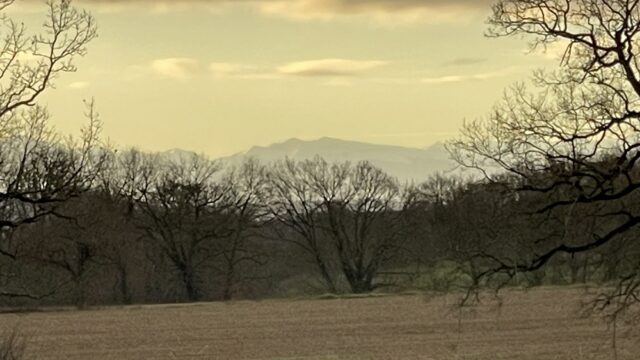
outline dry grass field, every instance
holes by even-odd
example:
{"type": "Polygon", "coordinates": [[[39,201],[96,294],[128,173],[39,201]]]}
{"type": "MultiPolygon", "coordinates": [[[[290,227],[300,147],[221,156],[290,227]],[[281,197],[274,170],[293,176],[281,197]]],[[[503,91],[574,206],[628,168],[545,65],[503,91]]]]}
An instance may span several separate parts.
{"type": "MultiPolygon", "coordinates": [[[[30,337],[29,358],[38,359],[421,359],[471,359],[484,360],[517,359],[543,360],[552,359],[614,359],[611,347],[611,333],[603,322],[580,316],[581,290],[561,289],[539,289],[526,292],[516,291],[504,293],[502,306],[487,302],[473,311],[465,314],[461,322],[453,304],[454,297],[397,296],[326,300],[278,300],[258,302],[213,303],[186,305],[137,306],[96,310],[0,315],[0,330],[17,326],[30,337]]],[[[620,331],[618,337],[618,359],[637,359],[640,347],[631,331],[620,331]]]]}

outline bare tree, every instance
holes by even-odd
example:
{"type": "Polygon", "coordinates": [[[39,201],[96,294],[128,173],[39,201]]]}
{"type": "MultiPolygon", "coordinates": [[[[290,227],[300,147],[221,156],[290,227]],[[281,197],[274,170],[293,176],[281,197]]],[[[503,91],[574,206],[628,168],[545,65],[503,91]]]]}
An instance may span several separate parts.
{"type": "Polygon", "coordinates": [[[330,164],[319,158],[300,162],[288,160],[277,165],[270,174],[271,198],[269,202],[271,213],[280,223],[296,233],[297,237],[283,237],[306,251],[314,260],[328,290],[334,292],[338,291],[338,275],[344,276],[351,292],[358,293],[370,292],[385,284],[375,282],[378,272],[402,250],[402,245],[404,226],[401,215],[404,206],[402,192],[396,181],[380,170],[365,162],[353,166],[348,163],[330,164]]]}
{"type": "Polygon", "coordinates": [[[203,157],[194,155],[173,161],[164,161],[156,157],[147,157],[140,169],[141,179],[138,202],[139,209],[143,215],[140,224],[152,242],[152,249],[158,249],[164,257],[170,261],[179,277],[179,282],[183,285],[185,294],[188,300],[193,301],[199,300],[203,297],[202,288],[202,270],[210,265],[212,259],[217,255],[216,240],[222,236],[224,217],[220,215],[227,211],[228,206],[225,200],[226,190],[216,182],[214,177],[219,170],[217,164],[203,157]]]}
{"type": "Polygon", "coordinates": [[[215,265],[223,277],[223,300],[231,300],[241,285],[247,285],[254,280],[265,279],[265,274],[258,274],[259,269],[266,263],[266,255],[257,242],[265,220],[266,211],[261,199],[265,190],[266,182],[265,168],[252,158],[237,168],[231,169],[223,180],[228,190],[227,196],[230,207],[227,220],[228,235],[220,239],[219,250],[220,254],[215,265]]]}
{"type": "MultiPolygon", "coordinates": [[[[3,238],[10,238],[10,232],[24,225],[33,223],[50,215],[63,216],[57,210],[61,204],[88,189],[101,166],[102,156],[96,151],[101,125],[92,102],[88,104],[87,116],[89,123],[83,131],[80,143],[67,139],[61,139],[48,125],[49,115],[45,107],[38,103],[39,96],[54,85],[55,79],[61,74],[75,71],[74,59],[85,54],[87,44],[96,37],[96,27],[92,16],[71,6],[70,0],[47,1],[48,12],[41,34],[29,35],[25,26],[0,13],[0,26],[4,34],[0,42],[0,232],[3,238]]],[[[14,1],[2,0],[0,4],[0,12],[4,11],[14,1]]],[[[0,254],[14,260],[15,254],[0,250],[0,254]]]]}
{"type": "MultiPolygon", "coordinates": [[[[95,277],[100,268],[99,249],[101,242],[100,234],[96,232],[97,228],[92,226],[97,224],[90,224],[86,227],[79,223],[85,219],[72,223],[62,223],[63,219],[47,224],[41,222],[34,228],[34,233],[24,241],[30,243],[31,248],[27,256],[35,262],[35,266],[41,270],[45,269],[51,272],[60,272],[63,278],[59,280],[60,284],[55,284],[55,288],[61,288],[68,284],[70,298],[62,301],[70,301],[80,309],[87,305],[89,284],[95,277]]],[[[80,207],[83,211],[86,205],[80,207]]]]}
{"type": "Polygon", "coordinates": [[[115,286],[122,302],[130,304],[133,300],[133,290],[131,284],[134,270],[142,271],[145,267],[139,260],[143,255],[144,231],[139,228],[137,202],[141,200],[141,190],[145,188],[144,180],[153,166],[149,156],[135,149],[121,152],[111,152],[107,165],[100,175],[97,190],[99,194],[98,201],[103,202],[100,224],[109,228],[110,240],[104,244],[102,255],[115,270],[117,279],[115,286]]]}
{"type": "Polygon", "coordinates": [[[301,171],[299,164],[291,160],[286,161],[275,164],[268,174],[269,181],[266,195],[263,201],[268,207],[271,217],[277,224],[271,228],[277,232],[278,239],[292,244],[306,252],[311,258],[319,272],[326,290],[332,293],[338,292],[332,259],[328,254],[330,250],[323,238],[322,230],[318,218],[318,214],[321,210],[320,200],[312,187],[312,180],[307,173],[301,171]]]}
{"type": "MultiPolygon", "coordinates": [[[[536,244],[536,249],[526,261],[514,261],[502,258],[493,258],[493,266],[482,275],[503,274],[513,276],[518,272],[539,270],[558,255],[591,252],[620,239],[622,235],[635,229],[640,221],[640,211],[637,200],[637,191],[640,186],[637,163],[640,158],[640,107],[640,70],[637,53],[640,28],[640,3],[636,0],[502,0],[494,4],[489,36],[528,36],[534,49],[559,44],[565,49],[557,72],[537,72],[535,78],[536,91],[528,91],[524,85],[515,86],[487,119],[465,124],[460,138],[450,144],[449,148],[459,164],[484,170],[491,166],[497,166],[519,178],[511,185],[519,190],[545,194],[548,201],[537,209],[537,213],[547,213],[555,209],[564,209],[565,216],[580,216],[580,209],[588,206],[597,211],[592,229],[583,232],[579,238],[544,241],[536,244]]],[[[613,295],[627,302],[635,302],[639,295],[640,272],[632,269],[621,277],[618,289],[613,295]]],[[[489,181],[497,181],[493,173],[485,172],[489,181]]]]}
{"type": "MultiPolygon", "coordinates": [[[[46,109],[36,102],[40,95],[53,84],[54,79],[62,73],[75,71],[74,58],[85,54],[87,44],[97,35],[92,15],[72,8],[68,0],[48,2],[49,12],[44,25],[44,33],[30,37],[26,35],[26,29],[6,16],[1,16],[0,21],[6,30],[5,36],[0,45],[0,135],[0,204],[4,211],[9,207],[28,205],[29,209],[21,214],[11,211],[13,216],[1,216],[0,223],[1,228],[13,228],[51,213],[52,209],[44,209],[43,205],[59,203],[85,187],[95,173],[92,167],[101,125],[92,102],[88,104],[88,126],[84,129],[81,144],[63,142],[48,126],[49,115],[46,109]]],[[[5,9],[12,1],[4,1],[0,9],[5,9]]]]}
{"type": "Polygon", "coordinates": [[[407,231],[402,217],[404,205],[400,187],[393,178],[366,162],[362,162],[349,169],[345,177],[338,176],[337,179],[321,177],[316,178],[315,189],[322,199],[322,205],[328,219],[327,231],[339,255],[341,269],[353,293],[365,293],[370,292],[386,284],[374,281],[380,270],[403,250],[403,244],[407,231]]]}

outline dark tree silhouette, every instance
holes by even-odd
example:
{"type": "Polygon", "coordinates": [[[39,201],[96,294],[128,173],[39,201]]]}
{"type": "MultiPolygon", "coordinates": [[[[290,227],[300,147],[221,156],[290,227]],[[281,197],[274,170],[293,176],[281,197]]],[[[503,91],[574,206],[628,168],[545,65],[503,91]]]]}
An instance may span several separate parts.
{"type": "MultiPolygon", "coordinates": [[[[0,42],[0,236],[4,239],[11,237],[11,233],[22,226],[34,223],[48,216],[65,216],[58,211],[61,204],[89,189],[102,165],[104,158],[98,150],[98,141],[101,125],[92,101],[87,104],[88,126],[83,130],[80,142],[61,139],[48,125],[49,115],[45,107],[38,103],[40,96],[53,85],[56,78],[62,74],[75,71],[74,59],[85,54],[88,43],[96,37],[96,27],[92,15],[71,6],[70,0],[46,1],[48,12],[41,33],[30,36],[24,26],[4,14],[0,17],[3,36],[0,42]]],[[[0,255],[14,260],[15,255],[0,243],[0,255]]],[[[1,0],[0,13],[12,4],[13,0],[1,0]]],[[[4,295],[20,295],[5,291],[4,295]]]]}
{"type": "Polygon", "coordinates": [[[266,169],[256,161],[252,159],[235,168],[230,169],[223,180],[227,193],[227,200],[229,204],[228,216],[225,227],[226,235],[221,238],[218,245],[219,254],[215,264],[218,273],[223,278],[222,293],[223,300],[231,300],[241,286],[247,286],[256,280],[266,279],[265,274],[259,274],[255,269],[265,264],[267,260],[263,249],[257,242],[265,224],[266,208],[261,202],[266,186],[266,169]]]}
{"type": "Polygon", "coordinates": [[[271,171],[269,185],[270,197],[266,202],[274,219],[280,224],[294,232],[297,236],[282,236],[283,240],[289,241],[303,249],[310,255],[316,265],[328,291],[337,292],[339,276],[345,277],[351,292],[359,293],[371,292],[383,284],[374,282],[379,271],[403,249],[402,245],[404,226],[401,215],[405,205],[403,193],[395,180],[380,170],[365,162],[354,165],[347,163],[331,164],[320,158],[298,162],[290,160],[280,163],[271,171]]]}
{"type": "Polygon", "coordinates": [[[214,180],[219,169],[215,163],[201,156],[194,155],[171,161],[147,155],[141,163],[133,162],[140,165],[136,170],[139,174],[138,205],[142,215],[140,223],[152,243],[151,248],[160,252],[173,266],[188,300],[195,301],[202,299],[202,283],[207,280],[202,278],[202,271],[219,252],[216,240],[226,234],[225,218],[222,214],[227,211],[229,206],[226,200],[227,190],[214,180]]]}
{"type": "MultiPolygon", "coordinates": [[[[558,255],[591,252],[619,239],[640,223],[640,210],[637,199],[640,182],[637,163],[640,158],[640,106],[640,66],[637,52],[640,29],[640,3],[634,0],[501,0],[494,5],[488,34],[495,37],[524,35],[529,38],[532,49],[546,48],[550,45],[561,45],[564,50],[558,69],[553,72],[536,71],[533,92],[522,85],[514,86],[488,118],[464,124],[460,139],[450,142],[449,147],[455,159],[464,166],[482,169],[489,181],[497,182],[496,171],[486,171],[496,166],[516,176],[516,180],[508,184],[511,188],[545,194],[548,201],[537,208],[537,213],[546,213],[561,208],[567,218],[582,216],[581,212],[587,207],[598,210],[587,213],[595,219],[593,226],[576,237],[538,242],[531,257],[521,262],[502,258],[492,258],[493,266],[481,275],[506,274],[512,277],[519,272],[540,270],[558,255]]],[[[635,302],[639,295],[640,273],[636,267],[620,277],[617,289],[611,295],[626,302],[635,302]]]]}

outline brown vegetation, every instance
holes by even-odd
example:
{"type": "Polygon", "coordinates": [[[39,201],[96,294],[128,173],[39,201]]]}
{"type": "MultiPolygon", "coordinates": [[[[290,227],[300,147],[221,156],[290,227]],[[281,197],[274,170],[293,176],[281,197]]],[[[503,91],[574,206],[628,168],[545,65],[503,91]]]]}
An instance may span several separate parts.
{"type": "MultiPolygon", "coordinates": [[[[423,296],[368,297],[350,299],[216,303],[204,303],[188,305],[158,305],[83,311],[0,315],[0,329],[9,329],[18,324],[22,330],[31,333],[27,356],[39,359],[350,359],[426,359],[443,360],[456,359],[497,360],[501,359],[542,360],[561,359],[565,360],[612,359],[611,332],[604,322],[580,316],[580,301],[585,294],[582,289],[540,289],[529,292],[508,291],[500,308],[495,301],[488,300],[478,307],[464,310],[461,319],[455,296],[428,298],[423,296]]],[[[635,359],[640,346],[621,325],[618,330],[618,359],[635,359]]]]}

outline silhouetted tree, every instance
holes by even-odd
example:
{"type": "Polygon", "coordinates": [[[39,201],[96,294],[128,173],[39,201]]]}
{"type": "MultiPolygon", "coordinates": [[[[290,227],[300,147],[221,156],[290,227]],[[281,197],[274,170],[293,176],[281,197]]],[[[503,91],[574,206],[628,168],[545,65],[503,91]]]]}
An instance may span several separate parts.
{"type": "Polygon", "coordinates": [[[138,204],[142,216],[140,224],[151,242],[151,251],[159,251],[162,256],[169,260],[178,276],[188,300],[193,301],[199,300],[203,297],[202,288],[202,270],[210,265],[211,260],[219,254],[219,250],[216,246],[216,240],[225,235],[223,226],[226,219],[222,214],[228,210],[228,203],[225,198],[227,190],[220,185],[214,178],[219,169],[215,163],[203,157],[195,155],[174,160],[164,161],[157,157],[147,156],[138,170],[140,177],[138,204]]]}
{"type": "MultiPolygon", "coordinates": [[[[92,102],[88,104],[87,117],[89,121],[81,136],[80,142],[61,139],[48,125],[49,115],[45,107],[38,103],[40,96],[54,85],[54,80],[62,74],[75,71],[74,60],[85,54],[87,44],[96,37],[96,28],[92,15],[72,7],[69,0],[47,1],[48,12],[41,34],[29,36],[24,25],[3,14],[0,18],[1,25],[4,30],[0,45],[0,237],[6,239],[12,236],[11,232],[25,225],[34,223],[48,216],[65,216],[58,211],[61,204],[89,189],[101,167],[103,159],[98,142],[101,125],[92,102]]],[[[7,251],[0,243],[0,255],[15,260],[15,254],[7,251]]],[[[14,1],[2,0],[0,4],[0,12],[5,11],[14,1]]],[[[21,295],[5,291],[4,295],[21,295]]]]}
{"type": "Polygon", "coordinates": [[[328,290],[332,292],[338,291],[338,276],[344,276],[351,292],[358,293],[370,292],[383,285],[375,282],[378,272],[403,250],[403,244],[405,227],[401,215],[405,205],[402,191],[396,181],[380,170],[365,162],[353,166],[348,163],[330,164],[319,158],[298,162],[289,160],[280,163],[270,172],[269,179],[270,198],[267,202],[273,217],[281,224],[296,233],[295,237],[282,236],[284,240],[289,241],[305,250],[313,259],[328,290]]]}
{"type": "MultiPolygon", "coordinates": [[[[515,86],[487,119],[465,124],[460,138],[450,144],[449,149],[461,165],[485,170],[496,166],[516,176],[518,180],[509,185],[518,190],[544,194],[547,201],[534,209],[541,214],[560,209],[565,217],[581,217],[583,211],[594,218],[592,226],[582,228],[580,236],[537,242],[531,256],[520,261],[498,257],[492,258],[493,266],[481,275],[488,276],[499,274],[514,276],[518,273],[541,269],[562,253],[572,255],[595,251],[623,238],[624,233],[635,230],[640,220],[637,191],[640,186],[637,162],[640,157],[639,121],[640,117],[640,71],[637,52],[640,28],[640,3],[630,0],[594,1],[588,0],[502,0],[493,5],[493,14],[489,20],[491,36],[526,36],[530,38],[532,48],[544,48],[555,43],[565,48],[558,70],[554,72],[537,72],[534,83],[538,91],[530,92],[522,85],[515,86]]],[[[626,302],[635,302],[639,295],[640,273],[635,266],[621,276],[616,290],[609,295],[626,302]]],[[[488,181],[495,181],[495,172],[485,172],[488,181]]]]}
{"type": "Polygon", "coordinates": [[[266,183],[265,167],[261,165],[255,160],[249,160],[238,167],[231,169],[222,181],[226,186],[229,205],[228,219],[226,226],[228,235],[221,238],[218,245],[220,254],[217,259],[215,266],[223,278],[223,300],[231,300],[240,286],[247,285],[253,281],[266,278],[266,274],[261,274],[261,268],[268,259],[263,248],[258,242],[265,222],[266,209],[261,200],[264,194],[266,183]]]}

